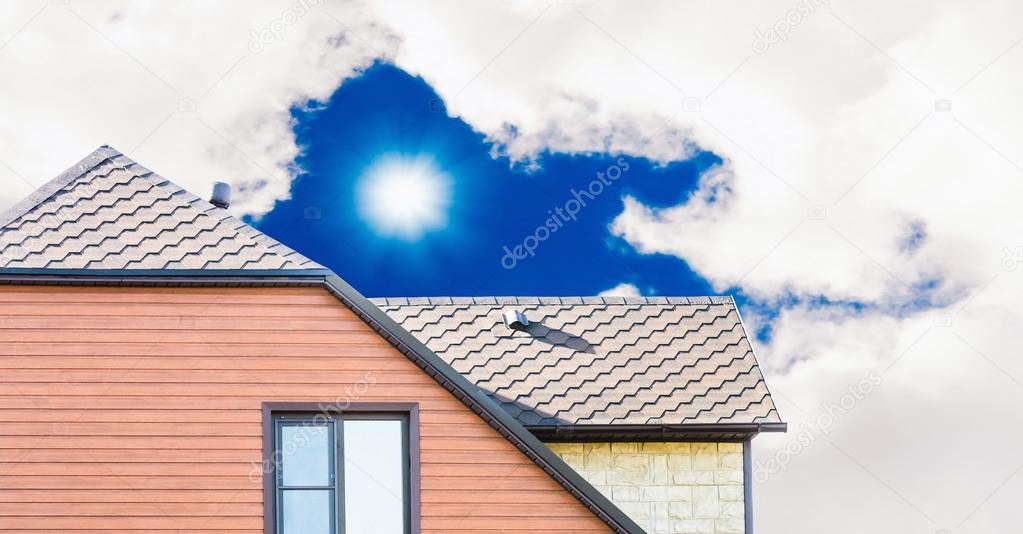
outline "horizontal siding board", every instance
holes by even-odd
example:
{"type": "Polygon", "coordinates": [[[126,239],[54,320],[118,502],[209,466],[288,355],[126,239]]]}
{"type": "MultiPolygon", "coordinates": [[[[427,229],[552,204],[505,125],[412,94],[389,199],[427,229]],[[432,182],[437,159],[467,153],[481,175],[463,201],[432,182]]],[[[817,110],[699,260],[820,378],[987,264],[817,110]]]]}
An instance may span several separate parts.
{"type": "Polygon", "coordinates": [[[8,330],[62,330],[111,331],[121,329],[124,324],[132,324],[134,330],[149,332],[199,331],[230,332],[240,331],[273,332],[302,331],[317,332],[350,332],[366,334],[372,332],[364,322],[356,318],[297,318],[289,316],[271,317],[246,317],[244,321],[239,321],[237,317],[181,316],[92,316],[70,315],[42,316],[15,316],[6,316],[0,327],[0,332],[8,330]]]}
{"type": "MultiPolygon", "coordinates": [[[[261,506],[263,494],[249,491],[209,490],[112,490],[90,489],[84,490],[62,489],[34,490],[9,490],[0,490],[0,503],[60,503],[64,504],[81,503],[98,503],[106,505],[121,503],[254,503],[261,506]]],[[[451,495],[445,498],[444,502],[457,502],[458,495],[451,495]]],[[[515,495],[509,491],[508,496],[509,503],[514,501],[515,495]]]]}
{"type": "MultiPolygon", "coordinates": [[[[229,500],[224,502],[129,502],[116,504],[118,512],[136,517],[219,517],[229,516],[242,517],[262,517],[262,503],[248,503],[229,500]]],[[[69,506],[65,503],[8,503],[0,502],[0,517],[37,515],[50,517],[55,516],[109,516],[111,512],[111,503],[77,503],[73,506],[69,506]]]]}
{"type": "MultiPolygon", "coordinates": [[[[251,491],[210,490],[102,490],[98,489],[76,490],[72,489],[16,490],[0,490],[0,503],[98,503],[102,504],[119,503],[168,503],[172,502],[193,503],[262,503],[262,494],[251,491]]],[[[513,489],[506,489],[501,492],[502,502],[509,503],[552,503],[571,504],[575,502],[575,498],[565,492],[555,491],[533,491],[513,489]]],[[[462,490],[434,490],[423,495],[423,502],[449,504],[463,506],[490,502],[490,494],[473,489],[462,490]]]]}
{"type": "MultiPolygon", "coordinates": [[[[273,397],[304,397],[322,400],[345,396],[345,389],[335,385],[325,384],[314,384],[310,385],[275,383],[228,384],[214,383],[125,383],[113,381],[102,383],[37,382],[0,383],[0,396],[51,395],[57,388],[64,396],[121,396],[182,396],[205,397],[246,397],[257,400],[273,397]]],[[[391,391],[394,397],[421,399],[436,399],[449,398],[447,392],[424,384],[415,383],[401,384],[391,383],[376,389],[391,391]]],[[[368,392],[360,398],[390,398],[393,396],[379,393],[371,396],[368,392]]]]}
{"type": "MultiPolygon", "coordinates": [[[[567,507],[560,503],[488,503],[483,507],[484,501],[477,504],[487,514],[501,517],[530,516],[541,518],[593,518],[592,514],[584,508],[567,507]]],[[[468,507],[463,503],[432,503],[427,507],[428,515],[424,513],[424,517],[451,518],[461,518],[473,515],[473,507],[468,507]]]]}
{"type": "MultiPolygon", "coordinates": [[[[96,534],[97,530],[67,529],[62,529],[37,528],[33,529],[8,529],[2,530],[6,534],[96,534]]],[[[263,534],[263,529],[256,530],[246,529],[222,530],[200,529],[190,529],[187,534],[263,534]]],[[[135,529],[119,529],[117,534],[151,534],[154,532],[172,532],[177,534],[181,534],[181,530],[177,529],[147,529],[143,530],[135,529]]],[[[471,531],[458,531],[467,533],[471,531]]],[[[487,531],[481,531],[480,534],[482,534],[487,531]]]]}
{"type": "Polygon", "coordinates": [[[422,532],[474,533],[549,531],[561,533],[606,532],[607,527],[516,448],[320,288],[200,288],[0,287],[0,494],[0,532],[119,532],[262,533],[262,402],[419,402],[420,412],[422,532]]]}
{"type": "Polygon", "coordinates": [[[420,459],[423,464],[432,463],[445,465],[456,464],[507,464],[517,462],[517,451],[489,451],[484,454],[474,451],[452,450],[427,450],[422,452],[420,459]]]}
{"type": "Polygon", "coordinates": [[[422,530],[439,531],[475,530],[487,527],[497,521],[508,524],[501,531],[541,532],[545,531],[569,529],[590,523],[595,532],[608,528],[591,514],[591,518],[577,518],[516,516],[512,515],[502,517],[482,516],[446,517],[434,517],[424,516],[422,520],[422,530]]]}
{"type": "Polygon", "coordinates": [[[0,357],[0,369],[27,369],[63,371],[70,370],[125,370],[129,369],[146,370],[229,371],[240,368],[254,371],[375,371],[393,369],[398,365],[387,355],[365,355],[356,351],[347,350],[320,358],[276,357],[250,358],[213,353],[203,356],[180,356],[141,354],[118,356],[59,356],[55,355],[31,356],[10,355],[0,357]]]}
{"type": "Polygon", "coordinates": [[[224,422],[204,422],[152,423],[125,420],[121,422],[82,422],[76,421],[49,423],[30,422],[26,423],[9,423],[4,425],[3,432],[4,436],[79,436],[96,437],[147,436],[242,436],[259,437],[261,433],[261,425],[252,423],[224,422]]]}
{"type": "Polygon", "coordinates": [[[15,330],[0,329],[0,343],[27,342],[48,342],[53,340],[54,330],[59,330],[62,339],[72,342],[88,342],[109,340],[112,336],[125,342],[144,343],[204,343],[212,347],[219,344],[256,343],[266,342],[271,343],[316,344],[370,343],[379,336],[371,331],[356,331],[350,332],[302,330],[286,330],[272,331],[258,330],[248,331],[239,329],[235,330],[211,329],[202,330],[185,328],[170,330],[138,330],[123,328],[127,325],[120,325],[120,327],[102,330],[85,328],[75,329],[38,328],[15,330]]]}
{"type": "MultiPolygon", "coordinates": [[[[257,449],[248,450],[242,449],[109,449],[51,448],[35,447],[28,449],[5,449],[5,457],[20,463],[49,463],[58,464],[82,462],[155,463],[236,462],[244,458],[242,461],[260,461],[261,451],[257,449]]],[[[43,444],[53,441],[47,438],[43,444]]]]}
{"type": "Polygon", "coordinates": [[[163,358],[172,358],[190,356],[210,357],[219,356],[240,357],[269,356],[284,358],[305,356],[310,357],[335,358],[343,355],[347,358],[368,357],[392,357],[394,349],[388,346],[382,346],[376,340],[363,343],[357,343],[349,340],[342,344],[284,344],[274,341],[263,343],[253,343],[249,341],[214,347],[204,341],[192,343],[177,342],[157,343],[131,342],[107,339],[89,343],[73,342],[60,336],[40,342],[20,340],[16,343],[0,345],[0,356],[48,356],[75,355],[95,357],[120,356],[163,358]]]}
{"type": "Polygon", "coordinates": [[[65,422],[69,419],[78,423],[99,422],[122,422],[129,418],[136,422],[145,423],[192,422],[197,421],[235,423],[239,421],[250,420],[258,414],[257,410],[230,409],[210,410],[192,410],[184,409],[174,410],[158,409],[142,410],[127,408],[121,410],[99,409],[88,409],[59,411],[45,408],[23,409],[9,408],[0,410],[0,422],[29,422],[42,423],[65,422]]]}
{"type": "MultiPolygon", "coordinates": [[[[564,492],[549,491],[545,492],[505,489],[502,493],[502,503],[514,503],[537,504],[556,503],[567,504],[575,501],[574,497],[564,492]]],[[[435,490],[423,495],[425,502],[438,503],[462,506],[490,502],[489,493],[472,490],[435,490]]]]}
{"type": "Polygon", "coordinates": [[[213,371],[179,370],[146,370],[130,369],[98,370],[64,369],[35,370],[25,369],[15,373],[7,373],[4,380],[11,384],[28,383],[70,383],[91,384],[124,383],[185,384],[193,383],[202,384],[274,384],[291,386],[296,384],[313,385],[325,385],[335,389],[337,383],[357,383],[361,381],[375,384],[409,384],[420,385],[422,372],[395,365],[395,360],[390,360],[385,369],[355,370],[305,371],[221,370],[213,371]]]}
{"type": "MultiPolygon", "coordinates": [[[[180,436],[246,436],[259,437],[262,433],[261,425],[252,423],[213,421],[152,422],[145,419],[140,420],[101,422],[83,422],[79,420],[50,422],[33,421],[29,422],[10,422],[4,425],[3,434],[7,436],[145,436],[157,435],[180,436]]],[[[467,424],[433,424],[425,423],[420,426],[420,436],[443,438],[452,437],[493,439],[494,433],[489,427],[467,424]]]]}
{"type": "Polygon", "coordinates": [[[185,476],[139,476],[135,477],[106,475],[99,476],[71,475],[36,476],[26,477],[6,476],[0,477],[0,490],[17,489],[73,489],[84,490],[99,489],[144,490],[160,489],[165,490],[229,490],[240,491],[245,490],[262,492],[262,483],[258,480],[253,480],[246,476],[207,476],[203,477],[185,476]]]}
{"type": "Polygon", "coordinates": [[[20,460],[16,462],[0,462],[0,471],[7,476],[49,476],[66,474],[71,475],[94,476],[162,476],[166,475],[181,476],[250,476],[254,469],[258,472],[260,466],[259,462],[207,462],[203,463],[187,462],[169,463],[165,462],[153,463],[135,462],[131,463],[117,462],[26,462],[20,460]]]}
{"type": "MultiPolygon", "coordinates": [[[[221,462],[237,461],[245,449],[122,449],[111,449],[47,448],[38,446],[24,449],[11,448],[5,449],[6,460],[16,459],[20,463],[29,462],[64,463],[71,462],[141,462],[145,463],[160,462],[168,463],[221,462]]],[[[515,464],[519,458],[519,451],[495,450],[485,452],[458,450],[422,450],[420,459],[422,464],[515,464]]],[[[259,461],[260,451],[256,449],[248,451],[254,461],[259,461]]],[[[38,442],[42,445],[50,444],[58,438],[39,438],[38,442]]]]}
{"type": "MultiPolygon", "coordinates": [[[[65,475],[88,476],[161,476],[165,475],[178,476],[258,476],[261,465],[257,456],[253,455],[251,461],[245,462],[98,462],[27,462],[20,459],[16,461],[0,462],[0,471],[6,476],[17,476],[21,477],[65,475]]],[[[467,477],[480,476],[503,477],[522,477],[537,476],[533,472],[523,469],[520,464],[477,463],[452,463],[442,464],[433,463],[422,465],[422,477],[467,477]]]]}
{"type": "MultiPolygon", "coordinates": [[[[133,515],[126,513],[101,517],[91,516],[45,516],[46,527],[54,529],[72,529],[114,531],[124,529],[191,531],[195,529],[212,528],[230,530],[245,529],[249,530],[262,528],[262,516],[242,517],[204,516],[167,516],[157,517],[133,515]]],[[[3,529],[30,529],[40,526],[40,516],[22,516],[4,516],[3,529]]]]}
{"type": "MultiPolygon", "coordinates": [[[[217,397],[198,395],[181,396],[167,395],[125,395],[59,396],[42,394],[44,395],[22,395],[0,396],[0,408],[35,408],[59,410],[96,409],[122,410],[136,408],[140,410],[173,406],[185,409],[202,409],[206,410],[227,409],[256,409],[251,398],[224,396],[217,397]]],[[[381,399],[396,402],[420,402],[421,410],[425,408],[450,410],[460,407],[464,410],[464,405],[450,396],[440,396],[432,398],[398,395],[392,395],[381,399]]],[[[322,395],[289,395],[286,400],[292,401],[313,402],[330,401],[322,395]]]]}
{"type": "Polygon", "coordinates": [[[155,450],[168,449],[195,449],[198,445],[205,449],[224,450],[260,450],[262,443],[258,437],[227,437],[217,436],[187,437],[167,435],[137,436],[64,436],[54,435],[24,436],[8,436],[0,433],[0,449],[33,449],[39,447],[61,449],[101,449],[118,450],[151,449],[155,450]]]}

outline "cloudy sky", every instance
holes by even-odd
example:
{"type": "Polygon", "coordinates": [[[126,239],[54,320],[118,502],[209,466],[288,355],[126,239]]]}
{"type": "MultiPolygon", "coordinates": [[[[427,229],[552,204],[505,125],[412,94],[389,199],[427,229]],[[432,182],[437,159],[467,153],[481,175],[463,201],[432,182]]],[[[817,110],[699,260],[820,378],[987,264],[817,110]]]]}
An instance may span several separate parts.
{"type": "Polygon", "coordinates": [[[749,3],[535,1],[509,2],[91,2],[0,2],[0,207],[11,204],[101,144],[108,144],[200,195],[217,179],[235,184],[234,212],[336,270],[368,295],[455,294],[734,294],[757,340],[758,355],[790,433],[757,438],[755,502],[758,533],[986,533],[1012,531],[1022,520],[1023,363],[1019,347],[1023,250],[1023,4],[1009,2],[787,0],[749,3]]]}

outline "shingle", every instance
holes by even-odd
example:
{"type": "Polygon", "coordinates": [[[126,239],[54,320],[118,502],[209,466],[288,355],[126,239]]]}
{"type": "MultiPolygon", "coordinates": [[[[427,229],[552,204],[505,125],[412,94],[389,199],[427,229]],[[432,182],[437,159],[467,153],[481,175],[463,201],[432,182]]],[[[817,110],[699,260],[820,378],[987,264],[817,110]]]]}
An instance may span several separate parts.
{"type": "Polygon", "coordinates": [[[779,418],[730,297],[602,297],[476,297],[471,301],[431,299],[388,300],[385,312],[525,424],[644,424],[654,419],[663,424],[780,422],[779,418]],[[501,313],[510,306],[526,310],[532,324],[524,331],[510,330],[501,323],[501,313]]]}
{"type": "MultiPolygon", "coordinates": [[[[525,424],[642,424],[655,418],[663,423],[764,422],[780,421],[730,297],[512,297],[374,299],[388,314],[525,424]],[[524,332],[504,327],[500,315],[509,307],[525,310],[532,324],[524,332]]],[[[0,216],[0,268],[227,269],[318,269],[316,263],[107,147],[101,148],[0,216]]]]}
{"type": "Polygon", "coordinates": [[[136,163],[109,147],[102,147],[0,216],[0,241],[4,248],[27,253],[0,254],[0,268],[164,269],[169,268],[244,269],[318,269],[322,267],[239,220],[136,163]]]}

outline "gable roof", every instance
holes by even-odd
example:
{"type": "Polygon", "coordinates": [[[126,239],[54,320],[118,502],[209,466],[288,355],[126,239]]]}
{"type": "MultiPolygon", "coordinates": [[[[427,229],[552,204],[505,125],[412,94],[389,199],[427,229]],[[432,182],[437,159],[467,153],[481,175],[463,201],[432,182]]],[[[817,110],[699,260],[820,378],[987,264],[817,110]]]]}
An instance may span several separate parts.
{"type": "Polygon", "coordinates": [[[784,428],[758,364],[733,300],[729,297],[626,298],[622,297],[481,297],[467,298],[372,299],[375,304],[534,432],[563,426],[578,434],[592,428],[669,427],[702,427],[722,431],[730,426],[746,426],[758,430],[780,430],[784,428]],[[524,311],[531,324],[520,331],[503,325],[502,313],[511,309],[524,311]]]}
{"type": "Polygon", "coordinates": [[[204,206],[200,200],[108,147],[102,147],[0,217],[0,255],[8,256],[0,265],[0,284],[138,285],[197,286],[322,286],[526,455],[615,532],[641,534],[645,531],[495,402],[339,277],[227,214],[204,206]],[[183,242],[209,243],[211,231],[227,233],[215,243],[261,247],[251,252],[222,254],[200,245],[194,254],[202,254],[199,268],[163,254],[170,249],[177,251],[183,242]],[[127,229],[121,228],[122,218],[137,213],[156,215],[155,220],[127,229]],[[144,234],[138,245],[117,248],[116,243],[127,230],[144,234]],[[85,252],[89,246],[109,245],[99,264],[85,252]],[[124,260],[129,253],[133,259],[139,253],[149,260],[143,265],[124,260]],[[87,208],[75,210],[75,199],[80,199],[87,208]],[[63,212],[63,216],[45,217],[46,213],[63,212]],[[197,228],[181,230],[201,219],[197,228]],[[46,235],[44,245],[37,240],[46,235]],[[100,194],[118,191],[108,197],[100,194]],[[214,219],[212,227],[205,216],[214,219]]]}
{"type": "Polygon", "coordinates": [[[131,269],[323,269],[319,265],[204,200],[188,192],[109,147],[104,145],[0,216],[0,268],[131,269]]]}

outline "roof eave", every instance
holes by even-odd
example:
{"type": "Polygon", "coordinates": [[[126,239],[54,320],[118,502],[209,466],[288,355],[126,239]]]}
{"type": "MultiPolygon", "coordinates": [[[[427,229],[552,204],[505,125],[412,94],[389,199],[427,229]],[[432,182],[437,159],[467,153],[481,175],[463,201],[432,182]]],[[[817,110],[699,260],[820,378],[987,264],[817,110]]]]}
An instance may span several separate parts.
{"type": "Polygon", "coordinates": [[[763,432],[787,432],[787,422],[758,422],[754,423],[663,424],[576,424],[554,425],[527,425],[526,428],[543,441],[553,442],[564,441],[743,441],[763,432]]]}
{"type": "Polygon", "coordinates": [[[202,269],[90,269],[40,268],[0,268],[0,277],[41,278],[51,278],[65,280],[77,278],[88,279],[100,279],[104,278],[119,279],[130,278],[135,279],[149,277],[165,279],[182,278],[267,277],[277,278],[298,276],[323,278],[333,274],[329,269],[323,268],[293,269],[218,269],[214,268],[202,269]]]}

